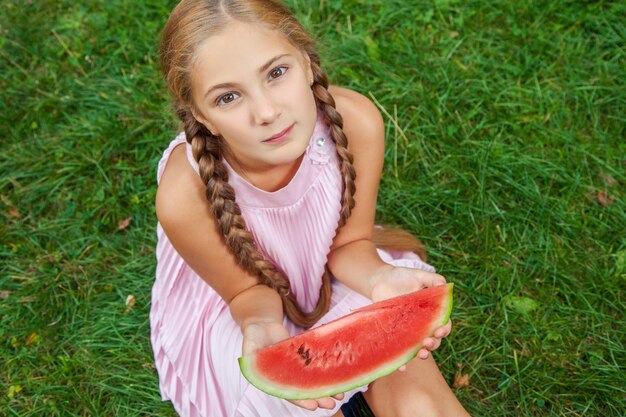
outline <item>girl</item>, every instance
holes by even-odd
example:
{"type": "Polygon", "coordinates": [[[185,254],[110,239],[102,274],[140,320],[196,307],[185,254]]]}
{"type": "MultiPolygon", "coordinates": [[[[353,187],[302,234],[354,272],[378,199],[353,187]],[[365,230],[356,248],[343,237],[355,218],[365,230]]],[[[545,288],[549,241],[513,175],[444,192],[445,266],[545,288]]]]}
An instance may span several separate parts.
{"type": "Polygon", "coordinates": [[[170,143],[159,164],[156,206],[158,219],[157,272],[152,296],[151,337],[163,400],[171,400],[180,416],[338,416],[349,413],[350,401],[360,391],[377,417],[407,415],[466,415],[428,354],[450,333],[450,323],[435,332],[435,336],[424,341],[425,349],[403,369],[358,390],[330,398],[289,402],[262,393],[242,378],[237,362],[238,357],[324,322],[346,315],[353,309],[375,301],[445,282],[414,253],[377,249],[373,241],[377,187],[383,164],[384,130],[382,118],[371,102],[356,92],[329,86],[310,38],[285,6],[271,0],[183,0],[173,11],[162,34],[161,65],[184,131],[170,143]]]}

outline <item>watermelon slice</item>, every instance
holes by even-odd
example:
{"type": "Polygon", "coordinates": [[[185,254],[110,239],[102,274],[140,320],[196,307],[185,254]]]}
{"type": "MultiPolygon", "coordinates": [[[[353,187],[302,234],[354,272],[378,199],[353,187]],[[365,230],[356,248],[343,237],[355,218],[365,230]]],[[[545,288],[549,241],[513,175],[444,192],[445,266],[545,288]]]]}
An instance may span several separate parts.
{"type": "Polygon", "coordinates": [[[335,395],[367,384],[392,372],[416,356],[424,339],[432,335],[435,329],[447,323],[451,312],[453,284],[445,284],[382,301],[356,310],[346,316],[259,350],[254,353],[238,358],[242,373],[250,383],[268,394],[285,399],[312,399],[335,395]]]}

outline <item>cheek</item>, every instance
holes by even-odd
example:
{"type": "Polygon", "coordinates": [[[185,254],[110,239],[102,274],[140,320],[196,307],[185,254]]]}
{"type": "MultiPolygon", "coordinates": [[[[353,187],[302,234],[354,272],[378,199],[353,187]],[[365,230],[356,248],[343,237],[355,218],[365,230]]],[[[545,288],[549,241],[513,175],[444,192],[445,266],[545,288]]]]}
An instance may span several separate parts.
{"type": "Polygon", "coordinates": [[[232,109],[227,112],[222,113],[209,118],[215,128],[214,133],[218,133],[223,136],[228,137],[234,135],[240,135],[246,124],[242,122],[244,115],[241,109],[232,109]]]}
{"type": "Polygon", "coordinates": [[[307,90],[307,99],[306,101],[308,110],[311,112],[311,117],[312,117],[314,124],[317,119],[317,103],[314,95],[312,89],[311,91],[310,86],[307,90]]]}
{"type": "Polygon", "coordinates": [[[313,94],[306,71],[300,68],[294,69],[297,73],[293,79],[286,88],[288,88],[290,96],[294,99],[298,99],[301,100],[301,104],[310,105],[311,100],[315,101],[314,100],[313,94]]]}
{"type": "Polygon", "coordinates": [[[306,84],[300,86],[296,91],[297,91],[295,99],[297,99],[300,107],[309,110],[312,108],[316,108],[316,103],[314,95],[312,90],[308,83],[304,83],[306,84]]]}

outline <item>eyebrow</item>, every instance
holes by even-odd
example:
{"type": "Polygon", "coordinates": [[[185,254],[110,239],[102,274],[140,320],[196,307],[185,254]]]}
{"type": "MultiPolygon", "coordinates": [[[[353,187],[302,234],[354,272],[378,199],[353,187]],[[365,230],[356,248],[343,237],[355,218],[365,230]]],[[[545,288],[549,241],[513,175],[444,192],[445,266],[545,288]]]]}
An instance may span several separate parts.
{"type": "MultiPolygon", "coordinates": [[[[260,74],[264,72],[276,61],[290,55],[288,54],[282,54],[275,56],[269,60],[259,68],[258,73],[260,74]]],[[[212,92],[217,89],[225,88],[229,88],[233,86],[233,83],[228,82],[226,83],[221,83],[213,86],[206,92],[204,96],[205,98],[212,92]]]]}

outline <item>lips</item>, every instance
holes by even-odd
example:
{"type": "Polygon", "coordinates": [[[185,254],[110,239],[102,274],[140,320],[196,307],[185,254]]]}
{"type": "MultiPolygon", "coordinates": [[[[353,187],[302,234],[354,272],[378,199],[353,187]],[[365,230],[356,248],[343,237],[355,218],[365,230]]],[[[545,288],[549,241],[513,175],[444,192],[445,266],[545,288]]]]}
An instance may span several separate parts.
{"type": "Polygon", "coordinates": [[[282,131],[264,140],[263,142],[270,143],[278,142],[283,140],[287,138],[293,127],[295,123],[294,123],[282,131]]]}

